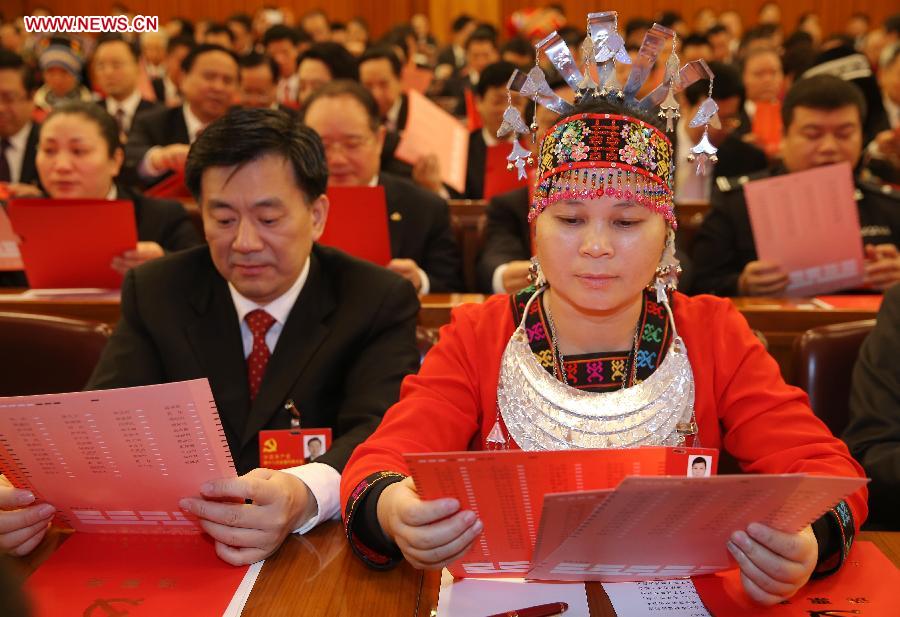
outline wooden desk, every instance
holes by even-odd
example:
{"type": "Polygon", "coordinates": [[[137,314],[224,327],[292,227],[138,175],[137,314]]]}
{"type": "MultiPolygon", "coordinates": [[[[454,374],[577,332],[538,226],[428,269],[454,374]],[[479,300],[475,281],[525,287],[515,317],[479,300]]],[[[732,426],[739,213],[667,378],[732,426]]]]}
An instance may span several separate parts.
{"type": "MultiPolygon", "coordinates": [[[[247,617],[275,617],[299,615],[379,615],[385,617],[428,617],[437,604],[440,572],[420,572],[405,563],[387,572],[373,570],[364,565],[352,552],[344,536],[341,522],[328,522],[304,536],[291,535],[278,552],[267,560],[254,587],[243,613],[247,617]]],[[[900,567],[900,532],[863,532],[858,539],[874,542],[894,564],[900,567]]],[[[33,554],[19,561],[22,570],[29,573],[47,558],[65,539],[65,534],[53,530],[33,554]]],[[[616,616],[600,583],[587,583],[589,606],[594,617],[616,616]]]]}
{"type": "Polygon", "coordinates": [[[49,297],[36,297],[24,295],[25,289],[1,289],[0,294],[0,312],[12,312],[47,315],[107,323],[113,326],[118,321],[120,313],[120,302],[118,297],[112,298],[108,296],[99,297],[83,296],[49,297]]]}

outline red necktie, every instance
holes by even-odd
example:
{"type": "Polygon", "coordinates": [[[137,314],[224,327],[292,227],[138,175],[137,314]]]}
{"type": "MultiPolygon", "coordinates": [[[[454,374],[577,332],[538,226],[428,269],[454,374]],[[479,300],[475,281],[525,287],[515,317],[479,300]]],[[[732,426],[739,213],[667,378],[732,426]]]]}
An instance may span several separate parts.
{"type": "Polygon", "coordinates": [[[256,309],[246,315],[245,320],[253,336],[253,344],[251,352],[246,359],[248,376],[249,391],[251,400],[256,398],[270,356],[270,352],[266,344],[265,337],[268,331],[277,320],[262,309],[256,309]]]}

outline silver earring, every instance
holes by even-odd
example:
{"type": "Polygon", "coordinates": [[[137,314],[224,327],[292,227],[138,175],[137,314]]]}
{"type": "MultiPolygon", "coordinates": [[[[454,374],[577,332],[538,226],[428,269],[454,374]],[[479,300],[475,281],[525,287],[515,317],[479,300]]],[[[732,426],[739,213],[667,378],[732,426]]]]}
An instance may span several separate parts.
{"type": "Polygon", "coordinates": [[[678,278],[682,271],[679,261],[675,256],[674,230],[668,229],[665,246],[658,266],[655,273],[653,281],[649,287],[656,290],[658,296],[665,294],[665,292],[675,290],[677,287],[678,278]]]}
{"type": "Polygon", "coordinates": [[[529,278],[536,288],[540,288],[547,285],[547,281],[542,270],[537,255],[530,258],[531,264],[529,268],[529,278]]]}

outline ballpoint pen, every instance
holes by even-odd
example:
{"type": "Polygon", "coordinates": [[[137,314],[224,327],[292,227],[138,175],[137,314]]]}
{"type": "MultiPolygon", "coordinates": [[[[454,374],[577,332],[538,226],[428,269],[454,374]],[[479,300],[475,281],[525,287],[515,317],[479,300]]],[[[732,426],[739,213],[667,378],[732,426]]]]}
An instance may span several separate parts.
{"type": "Polygon", "coordinates": [[[556,602],[503,612],[490,615],[487,617],[547,617],[565,612],[568,608],[568,604],[564,602],[556,602]]]}

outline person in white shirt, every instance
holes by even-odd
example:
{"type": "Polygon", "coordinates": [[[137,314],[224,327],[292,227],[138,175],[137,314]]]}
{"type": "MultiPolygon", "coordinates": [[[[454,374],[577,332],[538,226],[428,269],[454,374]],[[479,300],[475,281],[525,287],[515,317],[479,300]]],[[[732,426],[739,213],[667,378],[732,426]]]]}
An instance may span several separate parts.
{"type": "Polygon", "coordinates": [[[99,102],[116,121],[120,132],[120,139],[124,143],[137,113],[156,109],[156,104],[143,98],[138,86],[140,74],[139,58],[133,46],[117,35],[110,35],[99,39],[93,57],[93,66],[97,84],[106,97],[99,102]]]}

